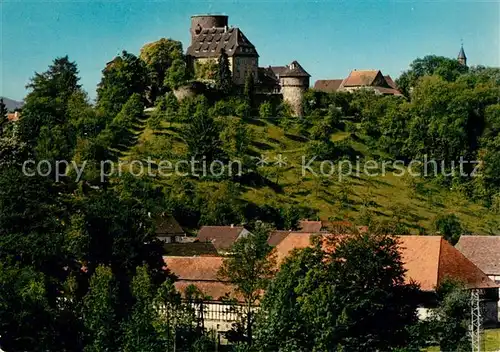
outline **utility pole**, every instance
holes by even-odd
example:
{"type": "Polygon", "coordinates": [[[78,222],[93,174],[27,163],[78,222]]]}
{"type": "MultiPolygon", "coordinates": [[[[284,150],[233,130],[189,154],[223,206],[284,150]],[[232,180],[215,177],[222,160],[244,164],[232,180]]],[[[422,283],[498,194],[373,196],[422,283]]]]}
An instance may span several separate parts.
{"type": "Polygon", "coordinates": [[[472,352],[481,352],[481,343],[482,321],[479,290],[475,289],[471,289],[471,317],[470,332],[472,352]]]}

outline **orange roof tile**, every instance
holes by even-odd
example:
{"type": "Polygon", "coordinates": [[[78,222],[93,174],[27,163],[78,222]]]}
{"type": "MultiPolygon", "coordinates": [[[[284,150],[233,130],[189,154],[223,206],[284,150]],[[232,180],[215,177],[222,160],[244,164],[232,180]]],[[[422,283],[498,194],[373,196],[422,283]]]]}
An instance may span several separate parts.
{"type": "Polygon", "coordinates": [[[474,235],[470,236],[461,236],[455,247],[484,272],[488,275],[500,275],[500,236],[487,236],[474,235]]]}
{"type": "MultiPolygon", "coordinates": [[[[401,257],[406,271],[406,282],[415,281],[420,284],[421,291],[433,291],[445,278],[450,277],[463,281],[469,288],[493,288],[498,286],[460,252],[439,236],[399,236],[401,257]]],[[[206,294],[217,300],[227,292],[235,294],[230,285],[217,280],[217,272],[223,261],[223,257],[164,257],[167,267],[180,278],[176,285],[182,292],[190,284],[194,284],[206,294]]],[[[339,236],[339,235],[296,232],[290,232],[275,246],[276,260],[279,266],[292,250],[309,247],[313,236],[339,236]]]]}
{"type": "Polygon", "coordinates": [[[229,249],[237,239],[241,233],[245,228],[241,226],[203,226],[199,231],[197,238],[198,241],[203,242],[212,242],[216,249],[224,251],[229,249]]]}

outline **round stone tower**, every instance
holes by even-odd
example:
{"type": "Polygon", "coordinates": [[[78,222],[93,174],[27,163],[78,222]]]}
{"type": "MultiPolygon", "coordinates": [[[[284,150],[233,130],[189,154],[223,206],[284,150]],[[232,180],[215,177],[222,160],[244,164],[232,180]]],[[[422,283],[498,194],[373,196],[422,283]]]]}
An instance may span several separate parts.
{"type": "Polygon", "coordinates": [[[281,72],[280,71],[279,77],[281,88],[281,92],[283,96],[283,100],[291,106],[294,116],[303,116],[303,109],[302,104],[305,91],[309,88],[309,82],[310,76],[301,66],[296,60],[289,65],[285,67],[287,68],[281,72]]]}
{"type": "Polygon", "coordinates": [[[228,26],[228,16],[224,15],[212,15],[206,14],[208,15],[199,15],[191,16],[191,26],[190,31],[192,40],[197,35],[198,35],[203,28],[223,28],[228,26]]]}

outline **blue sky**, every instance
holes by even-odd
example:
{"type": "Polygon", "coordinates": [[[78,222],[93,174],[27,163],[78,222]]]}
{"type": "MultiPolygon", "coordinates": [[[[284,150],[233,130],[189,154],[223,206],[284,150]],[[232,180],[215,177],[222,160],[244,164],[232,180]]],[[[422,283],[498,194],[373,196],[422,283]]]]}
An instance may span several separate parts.
{"type": "Polygon", "coordinates": [[[137,54],[144,44],[165,37],[181,40],[186,49],[189,43],[190,16],[194,14],[213,13],[229,15],[229,25],[240,27],[259,52],[261,66],[286,64],[297,59],[312,76],[311,85],[316,79],[343,78],[353,69],[379,69],[395,78],[417,57],[433,54],[456,57],[462,38],[470,65],[500,66],[500,0],[488,1],[390,1],[320,0],[316,1],[292,0],[203,1],[171,0],[155,1],[85,0],[46,1],[36,0],[0,0],[1,17],[0,50],[1,65],[0,76],[0,95],[19,100],[26,95],[25,85],[35,72],[43,72],[55,57],[67,55],[78,64],[82,84],[91,97],[95,97],[95,90],[105,63],[124,49],[137,54]]]}

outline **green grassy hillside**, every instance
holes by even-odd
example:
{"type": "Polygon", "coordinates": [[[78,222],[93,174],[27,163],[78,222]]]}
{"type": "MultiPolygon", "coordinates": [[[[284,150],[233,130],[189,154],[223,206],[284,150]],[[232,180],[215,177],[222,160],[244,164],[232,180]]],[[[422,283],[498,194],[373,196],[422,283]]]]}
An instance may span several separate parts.
{"type": "MultiPolygon", "coordinates": [[[[437,214],[455,213],[467,230],[474,233],[489,234],[496,230],[495,215],[482,206],[470,201],[457,191],[440,187],[433,180],[407,176],[399,177],[393,174],[394,169],[388,167],[385,175],[374,177],[361,174],[339,179],[338,172],[329,177],[316,177],[309,172],[302,174],[302,159],[307,153],[307,140],[294,130],[285,130],[278,124],[278,120],[266,120],[248,119],[244,121],[251,131],[252,137],[249,154],[254,157],[267,158],[268,166],[259,168],[259,173],[271,181],[273,185],[255,186],[245,186],[241,199],[261,206],[272,201],[279,204],[287,204],[291,203],[304,205],[317,211],[319,218],[337,220],[348,219],[361,226],[370,218],[381,220],[398,221],[410,228],[411,232],[416,233],[424,229],[428,232],[432,231],[432,222],[437,214]],[[280,167],[273,165],[280,153],[287,166],[280,167]]],[[[186,152],[186,146],[179,135],[183,124],[163,122],[154,132],[145,121],[141,129],[136,130],[137,140],[131,148],[123,153],[122,160],[145,160],[148,156],[154,159],[175,160],[186,152]]],[[[362,168],[364,160],[386,160],[385,156],[367,146],[359,136],[345,131],[337,131],[331,135],[331,140],[339,144],[350,145],[353,163],[358,159],[362,168]]],[[[173,180],[167,177],[154,181],[162,184],[168,184],[173,180]]],[[[313,162],[313,170],[319,170],[320,162],[313,162]]],[[[329,168],[325,167],[324,171],[329,172],[329,168]]],[[[306,164],[310,157],[306,157],[306,164]]]]}

